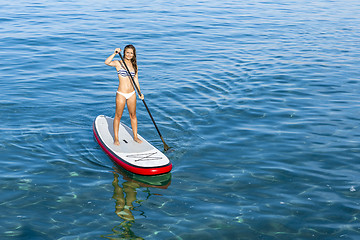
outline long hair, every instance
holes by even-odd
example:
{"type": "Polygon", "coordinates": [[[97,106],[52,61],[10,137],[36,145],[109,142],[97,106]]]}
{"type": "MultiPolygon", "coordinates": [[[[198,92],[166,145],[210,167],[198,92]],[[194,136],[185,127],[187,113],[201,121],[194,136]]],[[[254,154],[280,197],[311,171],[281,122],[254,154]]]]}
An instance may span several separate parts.
{"type": "Polygon", "coordinates": [[[132,49],[134,54],[132,60],[131,58],[131,62],[135,72],[135,75],[138,71],[137,63],[136,54],[136,50],[134,46],[130,44],[130,45],[125,46],[123,53],[125,57],[125,53],[126,49],[130,48],[131,49],[132,49]]]}

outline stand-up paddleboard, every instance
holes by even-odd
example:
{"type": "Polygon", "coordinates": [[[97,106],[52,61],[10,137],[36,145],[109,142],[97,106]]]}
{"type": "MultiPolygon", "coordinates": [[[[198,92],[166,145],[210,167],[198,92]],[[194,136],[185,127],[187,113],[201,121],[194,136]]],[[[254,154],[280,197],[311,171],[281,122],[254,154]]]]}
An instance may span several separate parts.
{"type": "Polygon", "coordinates": [[[114,140],[113,119],[103,115],[99,115],[95,120],[93,126],[93,130],[96,141],[108,156],[117,164],[126,170],[133,173],[143,175],[157,175],[170,172],[172,168],[172,164],[167,157],[138,134],[139,139],[141,139],[143,143],[138,143],[133,140],[133,134],[131,129],[123,123],[120,123],[119,130],[119,136],[120,146],[114,145],[114,140]]]}

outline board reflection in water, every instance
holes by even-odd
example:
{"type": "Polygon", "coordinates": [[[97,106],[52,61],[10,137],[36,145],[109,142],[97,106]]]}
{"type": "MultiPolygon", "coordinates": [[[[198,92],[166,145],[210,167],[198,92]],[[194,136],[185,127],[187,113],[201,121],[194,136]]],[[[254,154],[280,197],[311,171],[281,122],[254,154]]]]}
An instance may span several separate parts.
{"type": "Polygon", "coordinates": [[[144,211],[140,210],[142,202],[147,201],[151,195],[160,195],[158,194],[151,193],[150,188],[158,188],[167,189],[171,182],[171,173],[161,175],[151,176],[146,176],[134,174],[122,169],[118,167],[114,167],[114,179],[112,183],[114,190],[113,199],[115,199],[115,212],[123,221],[112,229],[113,234],[108,235],[103,237],[110,239],[126,238],[137,239],[143,239],[143,238],[136,236],[134,232],[130,229],[135,222],[133,211],[139,211],[141,215],[145,215],[144,211]],[[145,200],[141,200],[137,199],[137,195],[138,189],[142,188],[147,188],[141,191],[147,193],[145,200]],[[124,181],[123,183],[119,183],[119,176],[122,176],[124,181]],[[139,205],[134,208],[134,204],[139,205]]]}

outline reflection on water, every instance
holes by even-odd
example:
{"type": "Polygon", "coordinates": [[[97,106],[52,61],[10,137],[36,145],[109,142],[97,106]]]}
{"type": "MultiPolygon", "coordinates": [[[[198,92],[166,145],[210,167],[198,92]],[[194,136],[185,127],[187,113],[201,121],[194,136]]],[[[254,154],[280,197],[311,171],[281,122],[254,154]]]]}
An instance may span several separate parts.
{"type": "Polygon", "coordinates": [[[114,193],[112,197],[115,201],[115,212],[123,221],[112,229],[113,234],[108,235],[103,237],[110,239],[143,239],[143,238],[136,236],[134,232],[130,229],[135,222],[135,218],[133,212],[136,211],[141,212],[139,215],[146,216],[144,211],[140,210],[142,202],[148,200],[150,196],[160,194],[152,194],[149,188],[166,188],[170,185],[171,179],[171,174],[169,173],[163,175],[153,176],[144,176],[133,174],[117,167],[114,172],[114,179],[112,183],[114,189],[114,193]],[[147,193],[145,200],[141,200],[137,199],[137,189],[143,187],[147,189],[142,191],[147,193]],[[123,183],[119,183],[119,175],[121,175],[125,181],[123,183]],[[134,207],[134,203],[136,203],[138,207],[134,207]]]}
{"type": "Polygon", "coordinates": [[[137,188],[141,186],[135,182],[129,181],[124,182],[121,186],[119,185],[118,174],[114,172],[114,179],[112,184],[114,188],[114,192],[113,197],[115,200],[115,212],[119,217],[123,219],[123,222],[119,225],[113,228],[112,230],[114,234],[113,234],[107,238],[112,239],[123,237],[121,238],[143,239],[135,235],[133,231],[131,231],[131,227],[135,220],[134,216],[132,212],[134,209],[133,203],[136,201],[137,188]]]}

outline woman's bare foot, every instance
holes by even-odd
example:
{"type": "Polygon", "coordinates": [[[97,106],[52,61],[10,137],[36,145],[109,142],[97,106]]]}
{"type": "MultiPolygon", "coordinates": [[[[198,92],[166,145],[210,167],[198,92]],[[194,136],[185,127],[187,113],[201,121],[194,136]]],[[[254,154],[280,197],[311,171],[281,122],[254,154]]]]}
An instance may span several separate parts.
{"type": "Polygon", "coordinates": [[[136,137],[135,139],[134,137],[134,141],[138,143],[142,143],[142,139],[141,141],[140,139],[136,137]]]}
{"type": "Polygon", "coordinates": [[[119,140],[114,140],[114,145],[115,145],[119,146],[120,144],[119,140]]]}

